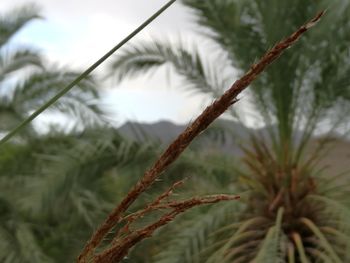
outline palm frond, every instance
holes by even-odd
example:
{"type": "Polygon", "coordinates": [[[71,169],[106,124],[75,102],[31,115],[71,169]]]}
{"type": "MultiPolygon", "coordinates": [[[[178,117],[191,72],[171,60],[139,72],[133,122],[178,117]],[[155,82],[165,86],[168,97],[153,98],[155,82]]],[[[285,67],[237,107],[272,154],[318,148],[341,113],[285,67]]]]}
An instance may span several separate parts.
{"type": "Polygon", "coordinates": [[[58,111],[67,115],[74,118],[78,123],[84,127],[93,127],[106,125],[107,113],[102,110],[99,106],[98,101],[90,99],[85,99],[78,96],[68,96],[63,97],[53,105],[50,111],[58,111]]]}
{"type": "MultiPolygon", "coordinates": [[[[19,122],[23,120],[23,116],[11,105],[5,105],[9,103],[5,100],[6,101],[2,101],[0,108],[0,117],[1,119],[0,130],[6,132],[10,130],[16,126],[19,122]]],[[[25,131],[20,134],[22,137],[26,132],[26,131],[31,129],[30,125],[25,131]]]]}
{"type": "MultiPolygon", "coordinates": [[[[28,111],[33,110],[37,108],[56,94],[57,90],[59,90],[65,85],[77,77],[79,73],[71,72],[62,72],[54,70],[50,71],[45,71],[32,74],[26,79],[15,85],[13,97],[11,100],[12,104],[19,108],[16,110],[26,115],[28,111]]],[[[59,101],[53,105],[53,110],[58,110],[63,113],[67,113],[79,120],[81,124],[89,126],[89,125],[94,124],[103,123],[105,113],[96,105],[96,101],[99,96],[96,84],[92,78],[87,78],[78,84],[77,89],[68,93],[59,101]]]]}
{"type": "Polygon", "coordinates": [[[316,235],[319,240],[319,243],[322,248],[327,252],[334,262],[339,263],[343,262],[334,250],[332,246],[326,238],[320,229],[310,220],[306,218],[302,218],[301,221],[303,223],[316,235]]]}
{"type": "Polygon", "coordinates": [[[21,47],[22,48],[12,49],[10,50],[4,49],[0,51],[0,82],[15,73],[18,73],[18,71],[23,71],[26,69],[34,68],[38,68],[42,66],[42,59],[39,53],[34,50],[29,48],[25,48],[21,47]]]}
{"type": "MultiPolygon", "coordinates": [[[[31,226],[35,240],[40,240],[38,246],[59,262],[72,260],[94,227],[112,207],[112,203],[117,201],[127,188],[139,178],[131,178],[129,174],[120,172],[123,168],[131,170],[135,167],[140,167],[142,162],[147,164],[152,155],[152,147],[132,142],[124,141],[115,131],[104,128],[96,130],[87,130],[70,134],[48,134],[39,138],[33,138],[24,144],[10,144],[0,159],[1,166],[0,181],[0,198],[10,202],[21,213],[12,215],[7,210],[3,213],[12,221],[19,218],[27,223],[34,222],[31,226]],[[14,169],[20,161],[27,164],[14,169]]],[[[0,240],[0,246],[11,246],[17,250],[16,232],[11,231],[3,238],[7,237],[5,241],[0,240]]],[[[0,201],[0,225],[3,221],[2,205],[0,201]]],[[[37,262],[46,262],[38,257],[37,262]]],[[[16,222],[14,227],[18,227],[16,222]]]]}
{"type": "Polygon", "coordinates": [[[311,263],[306,255],[305,251],[305,247],[301,238],[299,234],[297,233],[293,233],[292,236],[294,242],[296,246],[298,254],[299,254],[299,258],[301,263],[311,263]]]}
{"type": "Polygon", "coordinates": [[[217,97],[223,89],[227,88],[228,84],[228,80],[222,73],[225,71],[220,71],[221,67],[217,67],[209,66],[214,63],[209,63],[203,59],[196,47],[189,50],[185,48],[185,44],[181,43],[174,47],[174,45],[163,41],[159,42],[154,40],[153,42],[135,44],[131,45],[124,49],[122,54],[116,57],[114,61],[111,65],[109,71],[120,80],[126,77],[135,76],[158,68],[164,65],[170,65],[175,72],[184,78],[187,88],[204,93],[208,93],[215,97],[217,97]]]}
{"type": "Polygon", "coordinates": [[[11,10],[7,13],[0,15],[0,49],[6,44],[7,44],[14,35],[29,22],[34,19],[40,18],[39,11],[39,7],[34,4],[27,4],[17,8],[11,10]]]}
{"type": "MultiPolygon", "coordinates": [[[[89,133],[80,135],[81,138],[70,137],[68,143],[64,144],[60,147],[53,148],[53,150],[47,149],[43,152],[34,153],[39,165],[40,174],[31,176],[27,185],[28,191],[25,198],[22,200],[25,210],[36,211],[46,211],[49,207],[56,214],[61,214],[63,207],[70,208],[67,202],[72,202],[72,206],[79,206],[78,212],[85,207],[80,205],[88,203],[86,207],[86,213],[91,213],[91,205],[96,204],[95,213],[98,214],[99,204],[104,203],[95,201],[99,199],[96,195],[100,191],[103,186],[103,181],[108,178],[102,176],[105,172],[114,167],[132,166],[133,163],[140,162],[150,150],[150,146],[140,146],[136,143],[121,140],[113,130],[104,130],[104,136],[93,137],[100,133],[98,129],[89,133]]],[[[118,197],[114,196],[113,200],[118,197]]]]}
{"type": "Polygon", "coordinates": [[[181,231],[178,232],[179,226],[176,227],[174,235],[161,252],[155,256],[155,261],[153,262],[160,263],[201,262],[205,261],[206,255],[213,241],[210,235],[224,224],[232,220],[232,213],[236,213],[237,209],[236,205],[232,206],[232,204],[225,204],[218,207],[214,207],[205,212],[201,212],[194,216],[191,216],[191,219],[184,222],[178,222],[181,226],[181,231]],[[207,251],[203,251],[205,248],[207,251]]]}
{"type": "Polygon", "coordinates": [[[26,223],[18,221],[19,220],[14,218],[11,220],[6,221],[2,220],[0,222],[0,258],[1,262],[13,262],[17,263],[32,262],[32,261],[46,263],[50,263],[54,262],[50,257],[46,255],[40,246],[38,240],[35,235],[30,225],[26,223]]]}
{"type": "Polygon", "coordinates": [[[316,202],[321,204],[323,208],[320,215],[322,219],[322,223],[323,229],[333,229],[331,232],[332,239],[332,243],[339,245],[335,247],[341,247],[345,248],[341,250],[340,253],[342,259],[346,260],[350,259],[350,250],[349,252],[350,244],[350,224],[348,219],[350,216],[350,211],[349,204],[346,204],[347,200],[336,200],[326,196],[327,195],[310,195],[308,198],[316,204],[316,202]]]}
{"type": "MultiPolygon", "coordinates": [[[[267,219],[263,217],[253,217],[241,222],[241,223],[237,230],[229,236],[221,246],[208,257],[206,263],[223,262],[231,262],[244,255],[245,260],[252,260],[256,254],[256,247],[253,246],[257,244],[253,244],[252,243],[253,247],[249,247],[241,246],[245,244],[250,240],[262,240],[267,230],[265,230],[267,219]]],[[[226,233],[226,237],[229,233],[226,233]]]]}
{"type": "Polygon", "coordinates": [[[257,255],[253,261],[255,263],[265,263],[263,262],[279,263],[284,262],[285,254],[285,250],[286,244],[284,239],[283,241],[283,234],[281,230],[283,215],[283,208],[279,208],[276,219],[276,225],[269,228],[266,236],[257,255]]]}
{"type": "MultiPolygon", "coordinates": [[[[343,21],[349,11],[349,5],[336,0],[332,5],[332,10],[321,28],[312,33],[302,40],[302,45],[297,45],[296,49],[303,47],[303,51],[286,54],[281,60],[270,68],[264,77],[256,81],[251,88],[252,106],[256,111],[260,111],[263,119],[268,125],[276,124],[279,132],[280,140],[285,143],[292,139],[292,130],[303,129],[304,126],[309,126],[306,133],[306,137],[315,130],[315,126],[309,123],[317,123],[322,119],[329,118],[324,110],[328,110],[349,95],[348,72],[349,65],[347,48],[349,39],[350,29],[347,22],[343,21]],[[338,45],[335,41],[339,38],[334,21],[336,20],[343,29],[341,35],[344,42],[338,45]],[[338,49],[335,56],[333,48],[325,48],[325,46],[337,46],[338,49]],[[326,55],[319,57],[319,50],[324,50],[326,55]],[[317,108],[318,115],[313,114],[317,108]]],[[[228,54],[230,62],[239,70],[249,67],[252,59],[260,56],[264,49],[283,36],[284,30],[280,30],[281,23],[290,29],[297,27],[317,10],[328,4],[324,2],[309,2],[306,9],[304,1],[298,1],[291,6],[285,2],[272,0],[264,1],[236,1],[232,0],[218,1],[212,1],[184,0],[183,3],[194,11],[197,23],[203,27],[202,31],[216,41],[228,54]]]]}

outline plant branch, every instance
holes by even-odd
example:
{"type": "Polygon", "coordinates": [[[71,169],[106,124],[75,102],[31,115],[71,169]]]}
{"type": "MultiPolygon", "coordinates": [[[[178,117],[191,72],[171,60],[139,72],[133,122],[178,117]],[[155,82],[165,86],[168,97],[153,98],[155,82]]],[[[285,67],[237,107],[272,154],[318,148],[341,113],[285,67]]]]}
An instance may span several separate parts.
{"type": "MultiPolygon", "coordinates": [[[[94,256],[93,262],[100,263],[106,263],[119,262],[127,255],[129,250],[139,242],[146,238],[151,237],[154,232],[159,228],[165,225],[174,220],[176,216],[196,206],[217,203],[223,201],[237,200],[240,196],[224,195],[210,195],[212,196],[200,197],[195,197],[188,200],[182,201],[174,201],[167,203],[154,206],[152,210],[161,209],[172,209],[171,211],[161,216],[158,220],[151,224],[147,226],[137,230],[131,232],[126,236],[122,238],[117,239],[110,248],[106,250],[100,254],[94,256]]],[[[143,212],[146,210],[142,210],[143,212]]],[[[140,215],[144,213],[140,213],[140,215]]]]}
{"type": "MultiPolygon", "coordinates": [[[[82,263],[88,255],[93,254],[93,251],[98,247],[105,236],[120,220],[122,215],[145,190],[152,185],[158,176],[165,171],[168,166],[176,160],[179,156],[193,140],[197,136],[202,132],[217,118],[223,113],[233,104],[237,101],[236,97],[256,79],[261,72],[282,54],[282,52],[294,44],[301,36],[304,33],[318,22],[325,12],[320,12],[309,22],[302,26],[290,36],[276,45],[262,57],[258,63],[251,66],[250,70],[241,78],[234,83],[220,98],[214,101],[212,105],[208,106],[201,115],[180,134],[170,145],[154,164],[144,175],[115,209],[113,210],[87,243],[79,257],[78,262],[82,263]]],[[[125,242],[134,242],[131,236],[125,242]]],[[[173,214],[169,213],[169,218],[173,219],[173,214]]],[[[168,220],[166,215],[163,222],[168,220]]]]}
{"type": "Polygon", "coordinates": [[[170,208],[170,202],[169,202],[165,204],[161,204],[162,201],[170,196],[176,188],[181,186],[184,184],[184,180],[182,180],[175,183],[162,194],[154,201],[147,206],[143,209],[129,215],[123,218],[121,221],[127,221],[129,224],[133,222],[137,219],[152,211],[159,209],[166,208],[170,208]],[[168,205],[167,207],[165,206],[168,205]]]}

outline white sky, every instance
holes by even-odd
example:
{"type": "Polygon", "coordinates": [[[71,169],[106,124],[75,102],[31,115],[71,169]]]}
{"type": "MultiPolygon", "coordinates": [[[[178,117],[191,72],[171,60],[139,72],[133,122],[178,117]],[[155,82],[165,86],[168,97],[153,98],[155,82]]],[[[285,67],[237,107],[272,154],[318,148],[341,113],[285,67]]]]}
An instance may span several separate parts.
{"type": "MultiPolygon", "coordinates": [[[[21,4],[33,2],[40,6],[45,20],[40,20],[33,22],[19,34],[15,40],[18,43],[29,44],[39,48],[47,57],[51,61],[62,66],[84,69],[95,61],[164,4],[166,0],[38,0],[34,1],[16,0],[1,0],[1,13],[21,4]]],[[[208,100],[201,96],[193,96],[181,89],[180,83],[172,78],[171,86],[165,76],[166,71],[160,71],[151,78],[143,77],[105,88],[103,92],[104,96],[103,103],[114,114],[116,121],[120,123],[129,119],[146,122],[168,119],[177,123],[185,123],[197,116],[208,100]]],[[[196,38],[193,32],[192,18],[187,10],[178,4],[174,4],[133,41],[148,40],[151,36],[171,38],[182,37],[190,40],[196,38]]],[[[103,66],[99,71],[103,71],[103,66]]]]}

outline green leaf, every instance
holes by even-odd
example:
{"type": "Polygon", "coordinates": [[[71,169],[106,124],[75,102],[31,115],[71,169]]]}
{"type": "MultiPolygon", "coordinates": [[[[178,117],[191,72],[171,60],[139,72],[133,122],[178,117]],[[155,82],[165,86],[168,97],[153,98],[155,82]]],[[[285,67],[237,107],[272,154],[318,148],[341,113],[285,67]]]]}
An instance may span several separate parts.
{"type": "Polygon", "coordinates": [[[319,240],[320,246],[322,246],[325,250],[329,254],[333,261],[337,263],[341,263],[342,261],[332,247],[332,246],[328,241],[324,235],[318,227],[310,220],[306,218],[300,218],[301,222],[305,224],[317,237],[319,240]]]}

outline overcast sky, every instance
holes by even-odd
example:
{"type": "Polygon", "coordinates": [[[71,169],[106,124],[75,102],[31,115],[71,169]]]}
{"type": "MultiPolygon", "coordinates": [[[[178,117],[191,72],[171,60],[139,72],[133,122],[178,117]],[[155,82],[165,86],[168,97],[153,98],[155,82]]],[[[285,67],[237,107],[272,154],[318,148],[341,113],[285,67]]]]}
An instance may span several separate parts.
{"type": "MultiPolygon", "coordinates": [[[[0,13],[22,4],[35,3],[41,7],[45,19],[33,22],[19,34],[15,40],[17,43],[30,44],[40,49],[50,62],[64,66],[84,69],[95,61],[164,4],[166,0],[72,0],[39,0],[35,1],[15,0],[2,0],[0,13]]],[[[170,81],[171,86],[165,76],[165,71],[161,71],[150,78],[142,78],[103,88],[103,103],[108,109],[114,112],[115,119],[120,123],[128,119],[149,122],[167,119],[177,123],[185,123],[194,118],[205,106],[204,97],[200,96],[194,96],[182,90],[178,81],[170,81]]],[[[188,10],[176,3],[164,13],[135,39],[136,42],[149,39],[153,36],[171,38],[181,37],[189,40],[196,39],[191,21],[192,17],[188,10]]]]}

